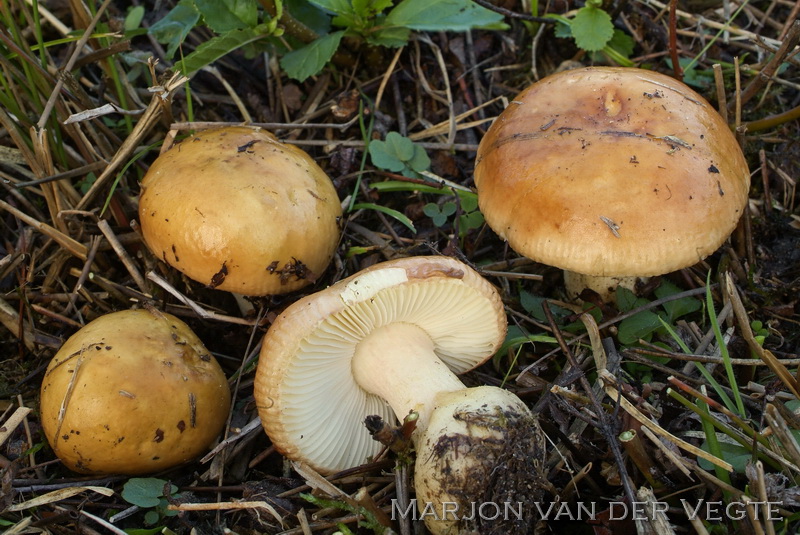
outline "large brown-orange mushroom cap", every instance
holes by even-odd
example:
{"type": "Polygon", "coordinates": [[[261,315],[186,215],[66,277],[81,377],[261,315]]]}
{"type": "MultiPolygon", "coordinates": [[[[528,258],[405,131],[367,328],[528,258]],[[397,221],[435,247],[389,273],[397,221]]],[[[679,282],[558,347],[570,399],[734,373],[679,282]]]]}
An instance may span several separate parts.
{"type": "Polygon", "coordinates": [[[257,128],[245,127],[230,127],[204,131],[185,140],[157,158],[143,179],[139,208],[139,219],[145,241],[154,254],[192,279],[218,289],[249,295],[268,295],[290,292],[313,282],[329,264],[338,242],[341,205],[331,180],[309,155],[298,148],[281,142],[271,134],[257,128]]]}
{"type": "Polygon", "coordinates": [[[691,266],[715,251],[733,231],[745,208],[749,186],[749,169],[734,135],[718,113],[695,91],[668,76],[642,69],[595,67],[566,71],[544,78],[518,95],[492,125],[479,145],[475,173],[480,207],[488,224],[518,252],[534,260],[577,273],[595,276],[652,276],[691,266]]]}

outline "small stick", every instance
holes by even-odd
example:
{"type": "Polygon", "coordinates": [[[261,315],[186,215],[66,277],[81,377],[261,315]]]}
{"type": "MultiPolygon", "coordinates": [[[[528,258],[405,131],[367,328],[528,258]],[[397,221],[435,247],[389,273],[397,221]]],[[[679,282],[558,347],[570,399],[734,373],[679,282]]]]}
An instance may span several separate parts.
{"type": "Polygon", "coordinates": [[[19,219],[55,241],[71,254],[85,261],[87,257],[87,247],[53,227],[45,223],[41,222],[17,209],[5,201],[0,199],[0,208],[10,213],[19,219]]]}
{"type": "Polygon", "coordinates": [[[716,62],[713,66],[718,104],[718,110],[726,124],[728,123],[727,98],[725,91],[723,74],[721,65],[716,62]]]}
{"type": "Polygon", "coordinates": [[[168,510],[177,511],[218,511],[229,510],[252,509],[263,509],[269,512],[274,518],[280,522],[281,526],[285,526],[282,518],[271,504],[265,501],[243,501],[241,502],[196,503],[191,503],[169,504],[167,507],[168,510]]]}
{"type": "Polygon", "coordinates": [[[669,49],[673,70],[673,75],[677,80],[682,81],[683,79],[683,71],[679,61],[679,57],[677,49],[677,0],[670,0],[669,5],[669,49]]]}
{"type": "Polygon", "coordinates": [[[765,523],[767,535],[776,535],[775,529],[773,523],[769,520],[771,512],[769,506],[766,485],[763,463],[758,459],[755,464],[757,479],[757,487],[758,497],[760,502],[761,514],[760,518],[768,519],[765,523]]]}
{"type": "Polygon", "coordinates": [[[197,314],[200,318],[209,319],[250,326],[255,325],[254,321],[221,314],[206,310],[190,299],[182,294],[162,278],[153,271],[148,271],[146,277],[151,280],[171,294],[197,314]]]}
{"type": "Polygon", "coordinates": [[[12,414],[0,427],[0,446],[9,438],[16,428],[17,426],[21,424],[32,409],[28,407],[20,406],[12,414]]]}
{"type": "Polygon", "coordinates": [[[761,166],[761,174],[764,192],[764,208],[767,213],[772,213],[772,199],[769,184],[769,167],[767,164],[766,154],[764,149],[759,149],[759,158],[761,166]]]}
{"type": "Polygon", "coordinates": [[[99,228],[108,241],[112,248],[123,263],[136,284],[142,292],[147,293],[148,290],[146,281],[137,267],[117,238],[107,221],[101,218],[97,224],[99,228]]]}

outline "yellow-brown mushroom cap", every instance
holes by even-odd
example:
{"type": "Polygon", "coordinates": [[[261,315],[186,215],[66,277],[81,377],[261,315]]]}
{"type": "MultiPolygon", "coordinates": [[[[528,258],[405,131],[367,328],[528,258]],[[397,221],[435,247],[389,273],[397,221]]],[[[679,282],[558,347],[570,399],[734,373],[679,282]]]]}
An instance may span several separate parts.
{"type": "Polygon", "coordinates": [[[482,363],[496,351],[506,335],[506,319],[502,303],[495,289],[471,268],[456,260],[444,257],[412,257],[380,263],[290,305],[270,327],[263,341],[254,388],[254,393],[262,424],[276,448],[290,459],[303,461],[321,471],[328,473],[359,465],[378,452],[381,445],[372,439],[362,422],[367,415],[378,415],[388,422],[396,420],[393,411],[381,397],[368,393],[356,383],[352,367],[353,357],[360,342],[381,327],[397,322],[411,324],[425,331],[433,343],[435,355],[455,373],[462,373],[482,363]]]}
{"type": "Polygon", "coordinates": [[[749,187],[749,172],[742,151],[727,124],[703,98],[687,86],[667,76],[643,69],[595,67],[565,71],[542,79],[518,95],[492,125],[479,145],[475,173],[480,208],[488,224],[518,252],[537,261],[578,273],[601,276],[658,275],[692,265],[716,250],[732,232],[745,208],[749,187]]]}
{"type": "Polygon", "coordinates": [[[230,127],[204,131],[185,140],[157,158],[142,181],[139,215],[143,236],[148,246],[158,257],[195,280],[214,288],[249,295],[266,295],[290,292],[311,283],[325,270],[333,255],[339,236],[340,201],[329,178],[310,156],[300,149],[283,143],[267,132],[252,127],[230,127]]]}
{"type": "Polygon", "coordinates": [[[77,472],[104,474],[112,473],[133,474],[153,473],[191,460],[206,451],[224,427],[230,404],[230,390],[222,369],[187,325],[172,315],[150,310],[127,310],[104,315],[83,327],[66,341],[49,364],[41,389],[40,407],[43,430],[54,451],[66,466],[77,472]]]}

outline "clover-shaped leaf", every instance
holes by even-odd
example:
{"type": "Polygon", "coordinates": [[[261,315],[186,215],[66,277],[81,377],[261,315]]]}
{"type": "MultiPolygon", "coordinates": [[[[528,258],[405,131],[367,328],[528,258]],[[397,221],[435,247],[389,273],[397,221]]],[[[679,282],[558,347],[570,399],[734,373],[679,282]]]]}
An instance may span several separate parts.
{"type": "Polygon", "coordinates": [[[373,163],[376,167],[414,178],[418,172],[427,170],[430,165],[430,159],[423,148],[415,144],[408,138],[403,136],[396,132],[388,132],[385,141],[376,140],[369,143],[369,153],[373,163]]]}
{"type": "Polygon", "coordinates": [[[423,208],[423,213],[432,219],[433,223],[438,227],[442,227],[446,222],[448,217],[452,215],[456,212],[456,204],[452,201],[446,201],[441,207],[435,203],[428,203],[423,208]]]}

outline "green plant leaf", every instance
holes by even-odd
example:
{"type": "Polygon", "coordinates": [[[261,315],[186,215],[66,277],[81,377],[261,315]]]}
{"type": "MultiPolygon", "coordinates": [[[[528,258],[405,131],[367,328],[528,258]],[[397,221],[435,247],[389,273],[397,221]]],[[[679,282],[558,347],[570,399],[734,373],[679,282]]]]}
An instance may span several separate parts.
{"type": "MultiPolygon", "coordinates": [[[[667,314],[669,323],[674,323],[678,318],[696,311],[702,308],[702,302],[694,297],[686,297],[667,302],[662,305],[667,314]]],[[[655,295],[660,299],[680,293],[682,290],[665,279],[655,291],[655,295]]]]}
{"type": "MultiPolygon", "coordinates": [[[[123,499],[132,504],[145,508],[150,508],[158,506],[164,491],[164,487],[167,483],[165,480],[157,478],[130,478],[124,485],[121,495],[123,499]]],[[[174,491],[178,491],[174,486],[174,491]]]]}
{"type": "Polygon", "coordinates": [[[615,290],[616,303],[619,311],[624,313],[629,311],[636,307],[638,299],[634,293],[629,289],[619,286],[615,290]]]}
{"type": "Polygon", "coordinates": [[[606,46],[609,46],[620,53],[626,58],[630,58],[635,48],[635,41],[631,36],[619,29],[614,29],[612,37],[606,46]]]}
{"type": "Polygon", "coordinates": [[[611,40],[614,30],[613,23],[609,14],[600,9],[589,6],[586,6],[578,10],[571,22],[571,31],[577,46],[582,49],[591,52],[598,51],[604,48],[607,43],[611,40]]]}
{"type": "Polygon", "coordinates": [[[199,21],[201,15],[191,0],[181,0],[167,15],[150,26],[149,33],[155,37],[160,43],[167,45],[166,55],[167,59],[171,59],[174,55],[180,45],[189,33],[199,21]]]}
{"type": "Polygon", "coordinates": [[[543,334],[531,335],[533,334],[527,334],[515,324],[508,327],[506,339],[496,353],[498,355],[504,354],[509,348],[516,347],[524,343],[538,343],[557,344],[558,342],[554,337],[543,334]]]}
{"type": "Polygon", "coordinates": [[[144,518],[144,523],[147,525],[153,525],[159,522],[160,516],[158,512],[154,510],[150,510],[145,513],[144,518]]]}
{"type": "MultiPolygon", "coordinates": [[[[741,474],[745,473],[746,465],[752,458],[752,452],[741,445],[737,443],[730,442],[730,438],[717,432],[717,438],[719,442],[719,447],[722,453],[722,459],[732,465],[735,472],[741,474]]],[[[698,464],[705,470],[709,471],[714,469],[715,465],[698,456],[698,464]]],[[[701,449],[710,453],[710,446],[707,440],[700,445],[701,449]]]]}
{"type": "Polygon", "coordinates": [[[411,31],[409,28],[399,27],[387,27],[380,28],[367,34],[365,37],[368,43],[373,46],[398,47],[405,45],[409,39],[411,31]]]}
{"type": "Polygon", "coordinates": [[[428,170],[431,164],[431,161],[427,153],[424,148],[416,144],[412,144],[412,157],[406,161],[408,165],[413,171],[419,172],[428,170]]]}
{"type": "Polygon", "coordinates": [[[222,35],[216,36],[198,46],[195,50],[184,58],[180,64],[183,73],[189,75],[203,68],[216,60],[245,45],[265,37],[266,25],[260,25],[255,28],[240,30],[234,30],[222,35]]]}
{"type": "Polygon", "coordinates": [[[356,12],[352,3],[348,0],[309,0],[310,3],[325,10],[338,15],[355,14],[356,12]]]}
{"type": "Polygon", "coordinates": [[[477,194],[473,193],[465,192],[459,192],[458,194],[462,211],[466,213],[474,212],[478,207],[478,201],[477,194]]]}
{"type": "Polygon", "coordinates": [[[652,333],[661,327],[661,322],[658,315],[653,312],[648,310],[644,310],[620,322],[618,329],[618,339],[621,344],[626,345],[630,345],[636,343],[640,339],[645,339],[652,333]]]}
{"type": "Polygon", "coordinates": [[[502,15],[482,7],[469,0],[404,0],[390,11],[385,20],[386,25],[404,27],[419,31],[465,31],[476,28],[502,29],[506,27],[502,15]]]}
{"type": "Polygon", "coordinates": [[[414,156],[414,146],[412,141],[396,132],[389,132],[386,137],[385,141],[377,140],[370,142],[368,150],[373,164],[377,167],[394,172],[398,172],[403,171],[406,167],[406,162],[414,156]]]}
{"type": "Polygon", "coordinates": [[[408,162],[414,157],[414,145],[412,141],[397,132],[392,131],[388,133],[385,139],[385,147],[387,152],[394,155],[399,161],[408,162]]]}
{"type": "Polygon", "coordinates": [[[337,31],[324,36],[301,48],[285,54],[280,60],[280,64],[289,76],[301,82],[309,77],[319,73],[330,60],[338,48],[345,31],[337,31]]]}
{"type": "Polygon", "coordinates": [[[372,203],[357,203],[352,206],[353,210],[364,209],[370,209],[378,211],[392,217],[407,227],[415,234],[416,230],[411,220],[401,212],[384,206],[372,203]]]}
{"type": "Polygon", "coordinates": [[[481,227],[485,222],[484,218],[483,213],[476,211],[470,213],[461,215],[459,219],[460,230],[465,232],[471,229],[475,229],[481,227]]]}
{"type": "MultiPolygon", "coordinates": [[[[435,226],[439,227],[443,226],[446,222],[449,214],[444,213],[444,205],[441,210],[440,207],[435,203],[427,203],[423,208],[423,213],[431,218],[435,226]]],[[[455,210],[455,206],[453,203],[453,210],[455,210]]]]}
{"type": "Polygon", "coordinates": [[[292,14],[297,20],[301,20],[308,27],[319,35],[324,35],[330,33],[331,23],[329,14],[323,9],[307,0],[283,0],[284,10],[292,14]]]}
{"type": "Polygon", "coordinates": [[[123,26],[125,32],[133,31],[139,28],[145,14],[145,10],[143,6],[136,6],[132,7],[125,18],[123,26]]]}
{"type": "Polygon", "coordinates": [[[221,34],[231,31],[255,27],[258,23],[258,5],[256,0],[194,0],[195,4],[202,15],[205,23],[216,33],[221,34]]]}

